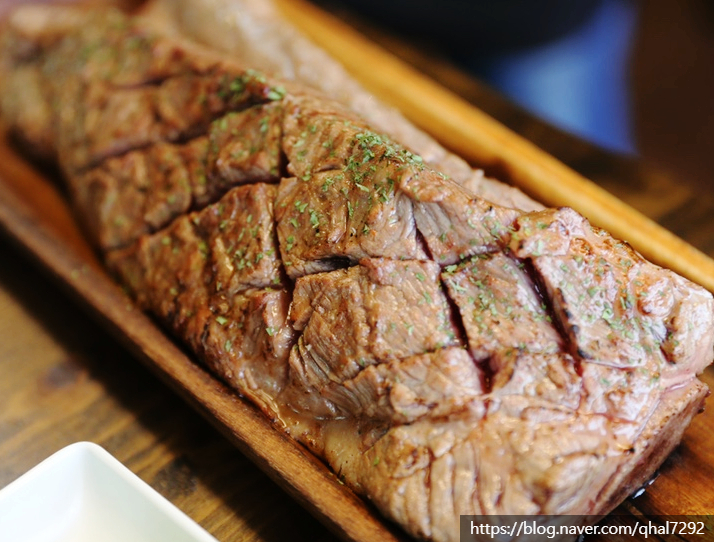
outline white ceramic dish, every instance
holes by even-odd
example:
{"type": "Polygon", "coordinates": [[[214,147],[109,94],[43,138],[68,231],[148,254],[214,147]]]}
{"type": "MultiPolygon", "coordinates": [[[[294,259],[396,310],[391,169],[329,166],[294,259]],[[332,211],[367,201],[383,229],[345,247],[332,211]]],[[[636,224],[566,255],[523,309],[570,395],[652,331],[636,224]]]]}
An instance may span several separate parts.
{"type": "Polygon", "coordinates": [[[62,449],[35,467],[0,491],[0,542],[218,542],[213,537],[98,445],[81,441],[62,449]]]}

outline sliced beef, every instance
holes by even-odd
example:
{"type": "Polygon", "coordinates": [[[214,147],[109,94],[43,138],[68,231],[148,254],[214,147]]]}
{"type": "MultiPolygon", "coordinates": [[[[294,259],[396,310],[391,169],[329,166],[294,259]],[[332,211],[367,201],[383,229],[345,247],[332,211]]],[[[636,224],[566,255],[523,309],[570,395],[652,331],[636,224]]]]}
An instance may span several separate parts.
{"type": "Polygon", "coordinates": [[[438,267],[427,261],[403,261],[376,259],[365,259],[358,265],[348,269],[304,277],[297,281],[291,315],[295,328],[304,331],[303,338],[311,344],[313,351],[322,353],[326,359],[337,355],[348,363],[332,367],[331,372],[339,378],[354,376],[362,366],[373,364],[378,360],[395,359],[456,344],[456,333],[450,319],[449,308],[438,283],[438,267]],[[333,327],[322,327],[344,325],[348,332],[340,333],[333,327]],[[364,329],[365,333],[356,335],[351,332],[353,325],[358,329],[364,329]],[[353,335],[356,341],[352,346],[343,343],[353,335]],[[331,333],[321,333],[329,329],[333,329],[331,333]]]}
{"type": "Polygon", "coordinates": [[[117,88],[101,83],[84,83],[72,91],[80,94],[79,100],[67,95],[67,89],[59,94],[61,103],[72,102],[59,118],[59,153],[64,169],[79,171],[97,164],[107,158],[162,141],[176,142],[205,133],[211,121],[229,111],[248,107],[258,102],[267,101],[274,91],[261,77],[243,72],[218,69],[208,74],[187,73],[167,79],[159,84],[125,88],[117,88]]]}
{"type": "Polygon", "coordinates": [[[281,285],[280,266],[275,239],[273,204],[275,196],[275,186],[258,183],[234,189],[218,202],[193,215],[190,219],[206,241],[213,275],[212,288],[217,292],[225,291],[231,293],[238,292],[248,287],[258,288],[281,285]]]}
{"type": "Polygon", "coordinates": [[[705,399],[709,394],[709,388],[696,378],[688,381],[681,386],[670,388],[662,393],[656,407],[645,420],[641,419],[635,424],[641,429],[633,446],[624,450],[626,454],[617,471],[609,480],[598,496],[599,509],[612,510],[634,492],[651,483],[653,478],[652,466],[661,465],[679,444],[683,435],[692,419],[704,406],[705,399]]]}
{"type": "Polygon", "coordinates": [[[282,161],[281,144],[283,111],[280,105],[268,104],[261,106],[255,106],[243,111],[230,113],[213,122],[209,131],[209,154],[207,158],[208,176],[212,184],[228,186],[250,182],[277,182],[281,176],[284,165],[282,161]]]}
{"type": "Polygon", "coordinates": [[[215,201],[231,187],[248,182],[277,182],[282,167],[279,149],[281,116],[281,110],[271,105],[253,107],[243,111],[230,113],[214,121],[208,129],[208,134],[181,144],[159,142],[103,161],[99,166],[72,177],[70,183],[75,201],[98,245],[105,250],[116,249],[136,241],[141,235],[153,232],[167,225],[178,216],[215,201]]]}
{"type": "Polygon", "coordinates": [[[358,373],[355,378],[339,383],[330,383],[322,394],[331,401],[342,415],[354,418],[366,425],[383,422],[391,424],[411,423],[426,416],[437,418],[446,416],[462,408],[465,403],[484,393],[483,375],[473,362],[472,358],[462,348],[452,347],[370,366],[358,373]]]}
{"type": "Polygon", "coordinates": [[[353,264],[365,257],[381,257],[425,259],[426,255],[420,244],[414,222],[411,202],[402,194],[395,191],[389,177],[378,175],[357,184],[345,171],[327,171],[313,174],[307,180],[291,177],[281,182],[276,203],[277,228],[282,257],[289,275],[294,278],[307,274],[331,270],[348,264],[353,264]]]}
{"type": "Polygon", "coordinates": [[[140,307],[154,314],[166,326],[178,336],[186,339],[193,350],[200,347],[198,340],[211,313],[209,299],[211,294],[212,272],[208,262],[209,252],[207,242],[199,235],[188,216],[175,222],[170,229],[148,236],[142,237],[139,242],[128,248],[110,252],[107,259],[108,265],[135,298],[140,307]]]}
{"type": "Polygon", "coordinates": [[[515,255],[530,260],[547,290],[555,312],[570,338],[571,353],[584,360],[628,370],[646,366],[651,359],[662,361],[660,376],[671,386],[701,371],[709,362],[713,343],[709,331],[691,322],[708,323],[713,306],[710,295],[702,289],[685,282],[670,271],[663,270],[647,262],[624,242],[616,241],[605,232],[595,228],[573,210],[565,208],[528,214],[518,219],[512,245],[515,255]]]}
{"type": "Polygon", "coordinates": [[[277,400],[287,381],[287,359],[294,340],[294,332],[287,322],[287,318],[290,296],[286,290],[264,289],[250,289],[234,295],[223,293],[214,295],[210,302],[212,314],[201,334],[199,351],[203,359],[213,371],[242,394],[252,400],[273,418],[278,419],[283,407],[277,400]]]}
{"type": "Polygon", "coordinates": [[[3,123],[8,126],[13,137],[22,141],[33,157],[47,161],[57,160],[54,135],[51,130],[53,111],[43,92],[44,79],[36,65],[23,65],[16,68],[0,66],[0,79],[3,83],[4,92],[0,93],[0,107],[3,113],[3,123]]]}
{"type": "Polygon", "coordinates": [[[423,168],[412,154],[383,137],[374,133],[347,115],[340,115],[333,110],[325,113],[324,99],[320,102],[311,96],[290,99],[284,129],[284,149],[289,162],[288,169],[294,176],[281,182],[277,206],[278,229],[282,256],[291,277],[333,269],[346,260],[353,264],[363,257],[381,257],[419,259],[427,257],[418,240],[411,202],[398,188],[402,179],[409,178],[423,168]]]}
{"type": "Polygon", "coordinates": [[[148,148],[129,152],[121,156],[106,160],[99,166],[74,177],[70,183],[75,203],[96,243],[105,251],[127,246],[144,234],[151,233],[167,225],[176,217],[189,211],[197,199],[204,197],[208,190],[205,166],[208,142],[204,136],[183,144],[159,143],[148,148]]]}
{"type": "Polygon", "coordinates": [[[341,473],[346,483],[359,487],[372,496],[377,505],[417,537],[438,540],[459,540],[459,515],[570,514],[588,514],[594,499],[610,507],[646,481],[644,463],[659,464],[676,443],[663,436],[668,433],[681,434],[681,421],[692,415],[686,411],[700,405],[705,395],[702,384],[695,381],[667,393],[652,412],[635,424],[590,411],[577,401],[586,390],[569,357],[534,354],[517,356],[509,379],[495,385],[487,403],[484,397],[474,399],[448,416],[436,419],[425,417],[404,425],[394,425],[366,447],[364,437],[353,430],[354,425],[345,420],[327,424],[325,431],[325,454],[332,468],[341,473]],[[671,411],[674,397],[689,398],[681,403],[688,405],[684,410],[671,411]],[[642,431],[638,434],[622,430],[635,427],[642,431]],[[651,445],[657,439],[664,449],[651,445]]]}
{"type": "Polygon", "coordinates": [[[418,230],[423,236],[434,259],[442,264],[453,264],[472,255],[499,251],[509,237],[511,225],[521,212],[515,210],[495,205],[471,194],[457,184],[427,169],[422,174],[402,178],[400,188],[414,201],[414,212],[418,230]]]}
{"type": "Polygon", "coordinates": [[[457,305],[467,334],[470,351],[476,360],[486,360],[498,352],[516,349],[532,352],[554,353],[561,350],[563,341],[554,326],[541,298],[535,292],[532,279],[523,268],[523,264],[502,253],[475,256],[462,264],[448,267],[442,276],[451,297],[457,305]]]}
{"type": "Polygon", "coordinates": [[[586,393],[583,408],[600,413],[622,424],[620,430],[622,434],[627,434],[633,443],[642,428],[641,424],[636,422],[647,419],[658,405],[662,394],[667,390],[661,384],[660,367],[655,362],[633,369],[621,369],[595,363],[584,362],[581,366],[581,374],[586,393]]]}
{"type": "Polygon", "coordinates": [[[133,86],[160,81],[182,73],[207,71],[216,65],[220,59],[188,41],[180,41],[175,37],[169,39],[152,32],[147,32],[146,25],[135,19],[128,19],[118,11],[106,10],[83,10],[70,6],[56,5],[49,10],[39,5],[28,5],[10,14],[9,22],[4,29],[5,51],[9,51],[13,60],[30,61],[50,51],[59,51],[64,58],[52,58],[53,62],[61,62],[65,72],[57,68],[52,74],[63,78],[79,75],[87,79],[111,79],[113,83],[122,86],[133,86]]]}
{"type": "MultiPolygon", "coordinates": [[[[154,306],[155,302],[162,303],[162,298],[173,299],[172,291],[197,290],[202,289],[210,293],[223,292],[232,295],[248,288],[262,288],[281,285],[280,268],[275,241],[273,210],[274,186],[260,183],[232,189],[218,202],[199,211],[180,217],[167,228],[149,236],[142,237],[138,243],[127,249],[116,251],[110,254],[110,261],[144,306],[154,306]]],[[[161,315],[168,317],[176,311],[160,311],[161,315]]]]}
{"type": "Polygon", "coordinates": [[[305,408],[312,412],[319,410],[324,415],[334,415],[336,406],[321,396],[323,388],[331,382],[339,383],[355,377],[362,369],[389,360],[396,360],[458,344],[455,329],[451,321],[448,304],[438,284],[438,267],[433,262],[366,259],[352,268],[301,277],[296,283],[290,315],[294,328],[302,333],[290,359],[292,387],[296,389],[296,401],[306,401],[305,408]]]}
{"type": "Polygon", "coordinates": [[[367,125],[355,115],[347,110],[312,94],[287,97],[286,114],[284,124],[285,137],[283,141],[284,151],[288,159],[290,174],[305,180],[312,174],[332,170],[343,170],[357,142],[356,135],[370,131],[367,125]]]}
{"type": "Polygon", "coordinates": [[[580,407],[582,396],[582,380],[575,362],[568,354],[550,353],[528,353],[515,350],[498,352],[491,360],[491,366],[494,373],[492,380],[492,393],[494,397],[502,398],[508,396],[512,402],[511,396],[523,399],[526,410],[519,410],[517,415],[524,416],[534,420],[540,417],[540,409],[547,409],[546,420],[552,415],[551,411],[561,408],[575,411],[580,407]]]}
{"type": "Polygon", "coordinates": [[[272,212],[275,187],[264,183],[234,188],[218,202],[198,212],[180,217],[171,226],[152,235],[143,237],[132,247],[111,252],[108,259],[109,264],[133,293],[142,307],[152,313],[193,349],[214,371],[246,396],[250,397],[274,417],[279,410],[274,401],[285,382],[288,356],[295,335],[287,320],[290,296],[282,286],[272,212]]]}

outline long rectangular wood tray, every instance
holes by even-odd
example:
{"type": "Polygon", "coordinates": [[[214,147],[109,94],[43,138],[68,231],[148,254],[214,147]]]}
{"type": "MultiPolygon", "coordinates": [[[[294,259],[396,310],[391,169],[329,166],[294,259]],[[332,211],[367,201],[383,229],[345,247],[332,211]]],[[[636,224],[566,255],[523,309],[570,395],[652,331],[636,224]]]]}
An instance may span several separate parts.
{"type": "MultiPolygon", "coordinates": [[[[340,483],[323,464],[278,430],[254,408],[242,400],[197,365],[147,317],[135,308],[123,292],[106,273],[76,224],[55,175],[37,168],[23,157],[4,139],[0,139],[0,229],[24,249],[131,351],[215,425],[246,455],[343,540],[359,542],[407,540],[406,536],[340,483]]],[[[656,483],[642,496],[626,505],[627,512],[652,517],[681,514],[706,514],[714,511],[714,431],[714,414],[709,410],[695,418],[680,447],[666,463],[656,483]]],[[[668,232],[652,235],[651,227],[629,219],[628,227],[635,237],[642,236],[651,240],[649,255],[677,250],[678,260],[686,266],[698,267],[712,282],[698,280],[710,289],[714,288],[714,262],[668,232]]],[[[524,160],[529,165],[525,170],[558,170],[577,186],[579,178],[552,158],[534,147],[512,163],[516,171],[524,160]]],[[[449,99],[445,102],[430,95],[422,95],[420,109],[428,109],[422,120],[427,129],[434,118],[450,118],[452,96],[431,82],[421,82],[449,99]]],[[[378,76],[385,80],[404,77],[395,66],[421,81],[419,76],[379,49],[372,46],[366,49],[356,48],[348,55],[368,54],[361,62],[381,60],[392,67],[378,76]]],[[[461,104],[480,122],[479,134],[496,153],[505,144],[500,135],[487,135],[490,130],[521,140],[468,105],[461,104]]],[[[279,4],[287,12],[298,10],[301,26],[335,24],[320,11],[297,0],[280,0],[279,4]]],[[[594,197],[597,213],[614,221],[639,214],[611,196],[604,197],[612,206],[599,203],[601,196],[594,197]]],[[[548,203],[569,204],[581,210],[592,192],[572,190],[577,196],[553,187],[563,201],[548,203]]],[[[348,31],[339,38],[353,44],[364,38],[348,31]]],[[[702,378],[710,387],[714,385],[714,375],[710,369],[702,378]]],[[[533,179],[540,186],[538,177],[527,171],[514,175],[533,179]]],[[[506,161],[514,148],[509,138],[508,151],[497,159],[506,161]]],[[[421,91],[417,85],[410,90],[416,100],[421,91]]],[[[522,141],[518,144],[530,149],[530,143],[522,141]]],[[[540,197],[538,190],[528,190],[540,197]]]]}

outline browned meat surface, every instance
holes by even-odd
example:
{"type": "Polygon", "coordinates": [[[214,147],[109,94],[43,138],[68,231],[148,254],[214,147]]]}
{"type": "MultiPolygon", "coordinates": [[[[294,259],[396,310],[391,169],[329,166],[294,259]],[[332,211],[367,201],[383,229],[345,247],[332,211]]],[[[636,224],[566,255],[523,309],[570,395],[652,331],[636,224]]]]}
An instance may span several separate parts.
{"type": "Polygon", "coordinates": [[[174,218],[189,211],[197,200],[209,191],[205,169],[208,141],[206,137],[200,137],[183,144],[159,143],[150,147],[133,151],[105,160],[98,166],[75,176],[71,186],[76,204],[83,212],[83,220],[99,246],[106,250],[123,247],[137,240],[141,235],[153,232],[166,225],[174,218]]]}
{"type": "Polygon", "coordinates": [[[26,11],[19,10],[3,33],[0,54],[0,114],[8,127],[40,155],[56,159],[65,173],[75,207],[111,269],[136,300],[219,377],[266,412],[285,431],[320,455],[347,484],[415,536],[442,542],[458,540],[459,514],[604,514],[648,478],[677,443],[708,391],[695,377],[711,362],[714,345],[714,302],[707,292],[670,272],[654,266],[570,209],[523,212],[487,201],[452,180],[342,106],[309,91],[275,81],[182,42],[150,35],[140,24],[112,12],[27,7],[42,16],[29,24],[26,11]]]}
{"type": "Polygon", "coordinates": [[[287,391],[289,404],[300,405],[304,411],[327,417],[340,417],[344,415],[323,394],[325,388],[354,378],[363,368],[436,350],[457,344],[456,330],[451,322],[448,303],[438,284],[438,266],[432,262],[411,260],[377,260],[365,259],[358,265],[348,269],[306,276],[296,282],[290,317],[294,328],[302,333],[290,357],[291,385],[287,391]]]}
{"type": "Polygon", "coordinates": [[[699,289],[691,289],[682,278],[669,271],[658,268],[647,262],[625,243],[613,239],[605,232],[592,227],[579,215],[570,209],[559,209],[525,215],[518,220],[511,245],[515,255],[530,260],[549,295],[553,308],[569,338],[571,353],[585,360],[607,366],[634,370],[654,359],[659,360],[663,370],[652,377],[665,379],[667,387],[678,383],[703,370],[703,360],[707,360],[712,348],[710,330],[695,324],[708,319],[703,313],[708,306],[709,294],[699,289]]]}
{"type": "Polygon", "coordinates": [[[294,333],[287,320],[290,297],[283,284],[276,246],[272,206],[275,195],[275,186],[258,183],[232,189],[220,201],[197,212],[182,216],[162,231],[143,237],[131,247],[109,252],[108,263],[132,292],[141,306],[154,314],[189,345],[217,373],[268,411],[277,413],[274,400],[284,381],[287,369],[286,364],[294,333]]]}
{"type": "Polygon", "coordinates": [[[295,176],[281,181],[276,206],[281,251],[288,273],[294,278],[304,274],[332,269],[342,261],[357,262],[361,257],[425,258],[425,253],[418,239],[410,198],[398,189],[400,184],[422,174],[431,175],[414,156],[371,131],[363,124],[335,113],[324,113],[324,106],[311,96],[287,100],[291,105],[285,124],[285,150],[289,164],[287,169],[295,176]]]}
{"type": "Polygon", "coordinates": [[[442,276],[452,299],[458,308],[463,321],[471,353],[475,360],[485,361],[502,351],[518,350],[532,352],[553,353],[561,350],[563,342],[547,311],[543,300],[535,290],[533,282],[524,268],[524,264],[502,253],[475,256],[460,265],[448,266],[442,276]]]}
{"type": "Polygon", "coordinates": [[[145,9],[152,23],[164,31],[185,33],[198,41],[228,53],[246,65],[261,66],[263,70],[285,79],[296,81],[317,89],[361,115],[379,132],[387,134],[423,158],[428,165],[449,176],[475,194],[503,206],[528,210],[540,209],[542,206],[517,189],[483,175],[482,170],[474,170],[463,160],[440,146],[436,141],[409,122],[399,111],[382,103],[350,76],[340,64],[306,38],[282,16],[270,0],[152,0],[145,9]]]}
{"type": "Polygon", "coordinates": [[[484,392],[483,374],[463,348],[449,346],[430,353],[416,355],[372,365],[359,372],[356,377],[344,381],[338,385],[330,382],[321,394],[335,405],[337,412],[358,419],[364,424],[395,423],[399,424],[410,423],[426,416],[437,418],[450,414],[484,392]]]}
{"type": "Polygon", "coordinates": [[[508,237],[512,222],[520,213],[512,209],[495,205],[479,197],[474,196],[449,179],[440,178],[432,173],[402,180],[400,188],[414,200],[415,217],[419,231],[424,237],[434,259],[442,264],[452,264],[475,254],[498,251],[508,237]]]}
{"type": "Polygon", "coordinates": [[[168,143],[162,142],[132,150],[104,160],[96,167],[75,175],[71,184],[75,200],[82,211],[89,230],[103,249],[119,248],[137,240],[142,234],[151,233],[165,226],[178,216],[217,199],[233,186],[249,182],[277,182],[283,167],[280,148],[281,118],[280,109],[269,104],[229,113],[212,122],[207,129],[208,133],[183,143],[168,143]],[[238,132],[242,138],[236,140],[238,132]]]}

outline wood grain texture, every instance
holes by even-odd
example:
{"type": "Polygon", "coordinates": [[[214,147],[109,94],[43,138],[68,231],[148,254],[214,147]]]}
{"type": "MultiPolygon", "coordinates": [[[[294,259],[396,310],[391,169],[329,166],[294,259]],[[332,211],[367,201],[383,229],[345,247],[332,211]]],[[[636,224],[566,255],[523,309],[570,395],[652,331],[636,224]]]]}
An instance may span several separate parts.
{"type": "MultiPolygon", "coordinates": [[[[34,168],[5,142],[0,140],[0,229],[4,234],[0,242],[0,488],[61,447],[81,439],[98,442],[218,538],[231,541],[324,540],[395,540],[401,536],[335,480],[318,462],[270,426],[265,419],[190,361],[183,351],[161,333],[151,320],[134,310],[122,292],[109,280],[75,222],[54,176],[34,168]],[[280,487],[310,511],[327,529],[309,517],[280,487]],[[269,477],[252,466],[256,463],[269,477]],[[207,418],[221,433],[212,430],[207,418]]],[[[710,253],[714,250],[714,203],[647,169],[602,152],[551,129],[480,89],[478,84],[440,64],[417,59],[425,70],[447,71],[463,93],[502,116],[502,120],[583,171],[594,172],[600,184],[710,253]]],[[[622,512],[650,517],[675,514],[704,514],[714,512],[714,415],[711,408],[695,418],[681,445],[663,466],[659,477],[643,496],[625,503],[622,512]]],[[[714,374],[710,368],[702,377],[712,387],[714,374]]]]}

